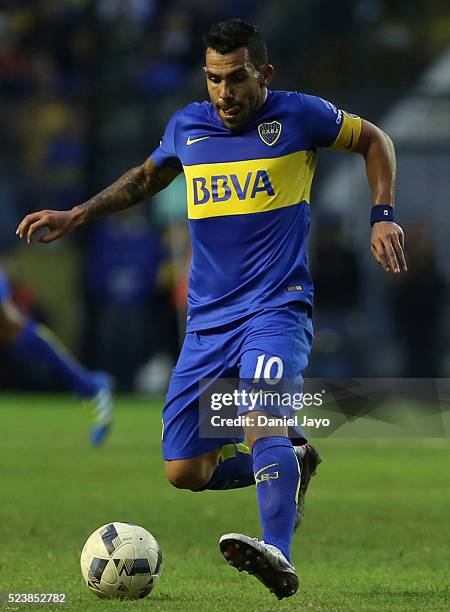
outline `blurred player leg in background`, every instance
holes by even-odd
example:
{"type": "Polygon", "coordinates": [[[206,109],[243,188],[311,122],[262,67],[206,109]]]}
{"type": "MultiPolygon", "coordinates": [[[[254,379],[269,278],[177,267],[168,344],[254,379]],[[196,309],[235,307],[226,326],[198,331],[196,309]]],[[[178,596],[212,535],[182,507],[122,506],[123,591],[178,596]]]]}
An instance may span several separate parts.
{"type": "Polygon", "coordinates": [[[87,371],[69,352],[49,329],[22,315],[10,298],[9,284],[3,271],[0,266],[0,343],[11,347],[22,365],[27,368],[32,368],[34,363],[44,364],[52,377],[79,396],[84,401],[90,405],[93,417],[93,424],[91,428],[91,441],[95,446],[102,443],[110,427],[112,418],[111,407],[112,403],[110,381],[107,374],[87,371]]]}

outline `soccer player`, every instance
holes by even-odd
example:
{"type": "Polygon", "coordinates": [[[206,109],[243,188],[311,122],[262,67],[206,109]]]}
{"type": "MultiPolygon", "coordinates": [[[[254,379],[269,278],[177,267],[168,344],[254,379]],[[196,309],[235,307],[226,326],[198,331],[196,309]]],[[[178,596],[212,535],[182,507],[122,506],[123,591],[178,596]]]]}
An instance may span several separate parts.
{"type": "Polygon", "coordinates": [[[74,392],[92,408],[93,420],[90,436],[93,445],[98,446],[103,442],[110,428],[112,418],[111,407],[112,402],[109,376],[100,372],[91,372],[83,368],[78,362],[46,327],[29,318],[23,316],[11,299],[9,285],[5,274],[0,264],[0,344],[11,347],[22,365],[28,368],[33,367],[33,363],[38,362],[45,365],[52,376],[66,387],[74,392]]]}
{"type": "Polygon", "coordinates": [[[292,416],[292,406],[266,406],[260,401],[252,412],[239,401],[238,414],[254,417],[244,428],[248,449],[238,437],[207,438],[199,434],[199,421],[205,417],[199,408],[201,380],[238,377],[243,386],[256,385],[256,390],[268,390],[266,382],[284,386],[284,381],[301,383],[301,375],[307,364],[313,336],[311,317],[312,283],[308,269],[306,243],[310,220],[310,193],[318,146],[363,155],[372,196],[372,254],[385,270],[397,273],[406,269],[402,230],[394,221],[395,152],[390,138],[371,123],[343,111],[321,98],[296,92],[269,91],[274,68],[268,63],[266,46],[257,28],[238,19],[214,24],[205,38],[206,60],[204,70],[210,101],[190,104],[170,118],[160,145],[143,164],[130,170],[102,192],[69,211],[42,211],[25,216],[16,233],[30,243],[36,230],[48,228],[39,241],[49,243],[91,220],[128,207],[164,189],[182,171],[187,183],[187,205],[192,247],[186,338],[171,380],[163,415],[163,451],[168,479],[174,486],[193,490],[241,488],[255,483],[262,531],[262,541],[235,532],[220,537],[220,549],[230,564],[255,576],[280,599],[296,593],[299,579],[290,559],[292,535],[303,511],[304,493],[320,459],[299,427],[293,431],[283,424],[260,423],[259,416],[292,416]]]}

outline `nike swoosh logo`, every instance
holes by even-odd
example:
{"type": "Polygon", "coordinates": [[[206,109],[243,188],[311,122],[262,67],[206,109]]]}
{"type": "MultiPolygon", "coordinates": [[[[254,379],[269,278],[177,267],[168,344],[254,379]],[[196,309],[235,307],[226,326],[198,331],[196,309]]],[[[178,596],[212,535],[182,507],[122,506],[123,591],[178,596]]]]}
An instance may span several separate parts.
{"type": "Polygon", "coordinates": [[[195,143],[203,140],[209,138],[209,136],[206,136],[193,139],[189,136],[186,142],[187,145],[191,145],[195,143]]]}
{"type": "Polygon", "coordinates": [[[353,141],[353,129],[352,131],[351,138],[349,144],[345,146],[345,149],[350,149],[352,147],[353,141]]]}

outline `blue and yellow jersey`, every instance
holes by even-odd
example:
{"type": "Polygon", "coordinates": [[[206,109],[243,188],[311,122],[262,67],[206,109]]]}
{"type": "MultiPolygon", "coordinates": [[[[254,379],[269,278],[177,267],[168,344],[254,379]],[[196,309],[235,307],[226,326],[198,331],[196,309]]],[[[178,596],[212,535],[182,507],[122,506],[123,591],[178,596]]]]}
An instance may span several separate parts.
{"type": "Polygon", "coordinates": [[[187,331],[205,329],[239,319],[260,309],[300,301],[312,304],[313,288],[308,266],[307,239],[310,223],[310,191],[316,165],[316,149],[321,146],[351,152],[357,144],[361,130],[361,119],[338,109],[329,102],[317,97],[295,92],[269,91],[266,101],[248,124],[240,131],[232,131],[223,126],[211,102],[193,103],[176,113],[168,123],[160,145],[150,156],[157,166],[170,166],[184,170],[187,188],[187,209],[192,245],[192,258],[189,286],[187,331]]]}

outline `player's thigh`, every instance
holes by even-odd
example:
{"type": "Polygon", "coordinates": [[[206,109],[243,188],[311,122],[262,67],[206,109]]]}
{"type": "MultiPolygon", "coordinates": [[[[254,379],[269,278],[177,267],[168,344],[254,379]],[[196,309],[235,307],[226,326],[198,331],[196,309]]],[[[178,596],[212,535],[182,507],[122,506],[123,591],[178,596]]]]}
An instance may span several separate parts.
{"type": "Polygon", "coordinates": [[[307,366],[313,338],[313,332],[310,314],[305,306],[290,305],[286,307],[268,309],[259,316],[254,318],[243,345],[239,368],[240,382],[240,389],[252,394],[252,402],[248,401],[246,406],[242,400],[238,408],[238,414],[257,413],[258,418],[253,419],[245,432],[250,443],[256,439],[273,435],[285,435],[289,431],[303,441],[305,437],[301,428],[289,425],[294,418],[303,389],[303,372],[307,366]]]}
{"type": "Polygon", "coordinates": [[[208,436],[208,420],[211,414],[206,410],[201,410],[201,399],[206,380],[213,380],[230,375],[219,336],[211,333],[199,334],[191,333],[186,336],[180,356],[171,378],[162,417],[163,421],[163,432],[162,441],[163,459],[167,461],[182,460],[187,460],[217,452],[223,446],[231,442],[238,442],[242,439],[233,439],[208,436]]]}
{"type": "Polygon", "coordinates": [[[300,378],[307,367],[313,340],[313,328],[310,310],[308,306],[294,303],[284,306],[266,309],[251,320],[241,350],[239,369],[240,378],[263,384],[268,388],[273,388],[277,380],[300,378]]]}

